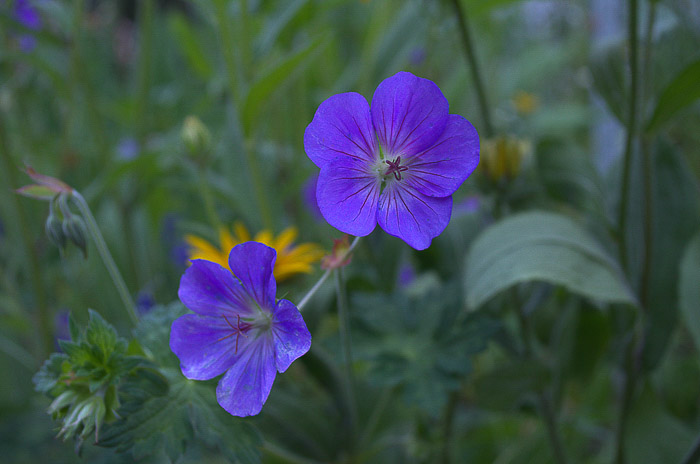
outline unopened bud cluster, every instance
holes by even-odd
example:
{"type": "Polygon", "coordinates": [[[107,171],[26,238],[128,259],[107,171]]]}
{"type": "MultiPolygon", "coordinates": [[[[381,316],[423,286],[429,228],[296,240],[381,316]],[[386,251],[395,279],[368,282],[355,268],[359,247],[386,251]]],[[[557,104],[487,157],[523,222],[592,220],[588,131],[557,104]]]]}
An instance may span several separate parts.
{"type": "Polygon", "coordinates": [[[68,193],[60,193],[50,203],[50,208],[49,215],[45,224],[45,231],[49,241],[59,248],[61,252],[65,251],[69,241],[79,248],[83,253],[87,257],[87,239],[86,226],[84,221],[81,217],[74,214],[68,205],[68,193]],[[58,204],[58,209],[55,208],[55,204],[58,204]]]}

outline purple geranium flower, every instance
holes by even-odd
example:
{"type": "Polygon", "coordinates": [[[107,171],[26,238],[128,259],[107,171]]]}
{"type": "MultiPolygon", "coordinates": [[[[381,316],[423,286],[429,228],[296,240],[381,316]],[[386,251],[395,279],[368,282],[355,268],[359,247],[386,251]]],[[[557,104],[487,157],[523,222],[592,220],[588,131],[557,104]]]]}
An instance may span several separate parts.
{"type": "Polygon", "coordinates": [[[181,279],[178,298],[195,313],[182,316],[173,322],[170,339],[170,347],[180,360],[182,373],[189,379],[208,380],[226,372],[218,385],[216,393],[219,404],[232,415],[246,416],[259,414],[268,396],[277,371],[284,372],[293,361],[307,352],[311,344],[311,336],[296,306],[285,299],[276,301],[276,283],[272,273],[277,253],[274,249],[257,242],[247,242],[232,248],[229,258],[230,271],[215,263],[204,260],[194,260],[181,279]]]}
{"type": "Polygon", "coordinates": [[[321,169],[317,189],[317,201],[324,218],[335,228],[352,235],[365,236],[372,232],[377,224],[389,234],[400,238],[417,250],[425,249],[444,230],[450,219],[452,207],[452,195],[477,166],[479,158],[479,137],[473,126],[461,116],[449,114],[448,103],[438,87],[431,81],[406,72],[401,72],[383,81],[375,91],[370,108],[365,98],[357,93],[346,93],[333,96],[322,103],[305,132],[304,143],[307,155],[321,169]]]}

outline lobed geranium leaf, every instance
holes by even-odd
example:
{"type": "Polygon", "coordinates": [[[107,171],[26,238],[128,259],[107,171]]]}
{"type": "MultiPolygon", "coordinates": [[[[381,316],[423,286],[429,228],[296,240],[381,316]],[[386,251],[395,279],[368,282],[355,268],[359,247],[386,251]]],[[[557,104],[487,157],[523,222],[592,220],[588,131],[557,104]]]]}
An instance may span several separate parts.
{"type": "Polygon", "coordinates": [[[520,282],[541,281],[562,285],[569,290],[597,301],[636,304],[636,300],[616,263],[588,233],[569,218],[558,214],[543,212],[529,212],[512,216],[495,224],[484,231],[474,242],[467,256],[465,287],[467,304],[472,309],[476,309],[496,294],[520,282]]]}

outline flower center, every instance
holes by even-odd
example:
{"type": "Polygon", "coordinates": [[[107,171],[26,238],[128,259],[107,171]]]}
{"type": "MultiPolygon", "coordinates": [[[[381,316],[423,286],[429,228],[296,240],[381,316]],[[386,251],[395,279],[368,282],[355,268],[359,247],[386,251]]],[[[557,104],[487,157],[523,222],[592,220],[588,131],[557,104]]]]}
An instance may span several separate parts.
{"type": "Polygon", "coordinates": [[[252,326],[252,325],[245,322],[241,323],[240,315],[237,315],[236,325],[233,325],[226,315],[222,314],[222,316],[226,322],[232,330],[231,333],[217,340],[217,342],[231,337],[235,335],[236,337],[236,341],[235,350],[234,354],[237,354],[238,346],[239,339],[241,335],[248,339],[247,333],[252,326]]]}
{"type": "Polygon", "coordinates": [[[383,161],[388,165],[388,167],[383,174],[385,178],[393,174],[396,180],[402,180],[402,175],[401,173],[408,170],[408,166],[401,166],[401,156],[399,156],[394,160],[387,160],[383,161]]]}

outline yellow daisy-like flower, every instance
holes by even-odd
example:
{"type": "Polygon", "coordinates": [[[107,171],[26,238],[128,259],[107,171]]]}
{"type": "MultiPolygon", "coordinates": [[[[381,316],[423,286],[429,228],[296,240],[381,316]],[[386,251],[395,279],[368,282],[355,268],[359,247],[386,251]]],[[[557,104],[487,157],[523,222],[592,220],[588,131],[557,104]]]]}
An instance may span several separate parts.
{"type": "Polygon", "coordinates": [[[215,262],[227,268],[230,250],[237,245],[251,240],[262,243],[275,249],[278,254],[273,272],[276,280],[281,281],[300,273],[311,273],[313,263],[321,259],[325,253],[317,244],[311,243],[293,244],[299,232],[296,227],[288,227],[276,237],[268,230],[262,230],[253,238],[242,223],[236,222],[233,227],[233,235],[224,227],[219,228],[219,248],[206,240],[194,235],[186,235],[185,240],[188,246],[188,259],[203,259],[215,262]]]}

